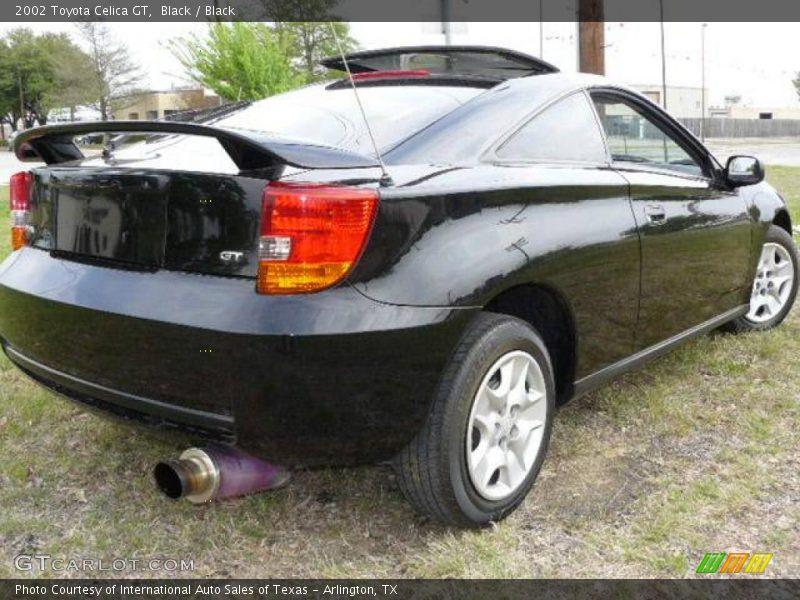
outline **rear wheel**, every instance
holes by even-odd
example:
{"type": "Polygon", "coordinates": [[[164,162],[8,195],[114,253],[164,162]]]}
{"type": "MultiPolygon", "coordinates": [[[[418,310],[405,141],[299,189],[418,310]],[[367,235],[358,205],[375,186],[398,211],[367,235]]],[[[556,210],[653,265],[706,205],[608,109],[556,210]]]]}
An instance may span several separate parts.
{"type": "Polygon", "coordinates": [[[479,526],[505,517],[520,504],[531,487],[541,467],[549,441],[554,410],[554,379],[547,350],[539,335],[524,321],[503,315],[484,313],[478,316],[453,353],[444,374],[425,425],[416,437],[396,459],[394,464],[402,490],[416,510],[447,524],[461,526],[479,526]]]}
{"type": "Polygon", "coordinates": [[[785,319],[795,300],[798,287],[798,253],[793,238],[783,228],[773,225],[769,229],[762,248],[751,293],[750,304],[748,313],[732,322],[732,328],[737,331],[765,330],[777,326],[785,319]]]}

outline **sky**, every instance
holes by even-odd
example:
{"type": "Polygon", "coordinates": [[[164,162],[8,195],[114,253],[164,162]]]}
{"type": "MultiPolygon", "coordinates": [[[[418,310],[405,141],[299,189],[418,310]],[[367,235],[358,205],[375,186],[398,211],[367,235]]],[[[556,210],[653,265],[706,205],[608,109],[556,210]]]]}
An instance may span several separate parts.
{"type": "MultiPolygon", "coordinates": [[[[800,102],[791,81],[800,68],[800,23],[709,23],[705,29],[705,70],[710,106],[722,105],[726,95],[741,95],[743,105],[763,107],[800,106],[800,102]]],[[[143,66],[144,86],[153,89],[166,89],[187,84],[182,68],[165,46],[170,39],[195,33],[202,35],[208,26],[203,23],[150,23],[109,23],[110,28],[119,41],[128,46],[134,59],[143,66]]],[[[660,23],[607,23],[605,35],[607,76],[627,84],[661,84],[660,23]]],[[[700,87],[702,78],[701,41],[703,28],[701,23],[665,23],[667,85],[700,87]]],[[[540,26],[538,22],[516,23],[471,23],[453,23],[452,43],[457,44],[479,44],[501,46],[540,56],[540,26]]],[[[352,36],[366,49],[393,46],[444,43],[440,24],[415,22],[393,23],[364,23],[351,23],[352,36]]],[[[544,23],[543,58],[566,72],[577,70],[576,23],[544,23]]],[[[0,34],[14,27],[27,26],[38,32],[48,31],[67,32],[77,39],[74,25],[70,23],[0,23],[0,34]]]]}

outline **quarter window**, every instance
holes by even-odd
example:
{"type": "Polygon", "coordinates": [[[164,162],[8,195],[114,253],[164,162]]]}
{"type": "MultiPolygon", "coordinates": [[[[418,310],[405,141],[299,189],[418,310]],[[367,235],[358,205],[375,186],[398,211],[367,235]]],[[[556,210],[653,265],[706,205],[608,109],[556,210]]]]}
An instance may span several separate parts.
{"type": "Polygon", "coordinates": [[[591,107],[584,93],[575,93],[545,109],[523,126],[497,150],[496,156],[505,159],[583,162],[606,162],[606,153],[601,133],[591,107]]]}
{"type": "Polygon", "coordinates": [[[703,176],[703,168],[662,126],[646,115],[637,107],[622,100],[615,96],[600,93],[591,95],[605,132],[612,159],[615,163],[631,163],[648,165],[696,176],[703,176]]]}

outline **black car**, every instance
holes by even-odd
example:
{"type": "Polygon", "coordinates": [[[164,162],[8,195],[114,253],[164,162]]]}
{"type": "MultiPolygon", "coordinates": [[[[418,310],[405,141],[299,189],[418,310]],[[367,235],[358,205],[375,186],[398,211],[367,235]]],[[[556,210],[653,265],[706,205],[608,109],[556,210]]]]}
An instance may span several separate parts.
{"type": "MultiPolygon", "coordinates": [[[[556,407],[698,334],[724,326],[735,331],[765,330],[782,322],[796,297],[798,261],[786,203],[767,183],[759,160],[739,155],[722,167],[694,136],[647,98],[602,78],[558,73],[550,64],[512,51],[480,47],[417,47],[355,53],[346,58],[353,76],[254,102],[222,107],[201,122],[123,122],[51,126],[23,132],[16,141],[17,156],[48,163],[11,179],[15,251],[0,267],[0,334],[6,355],[25,373],[54,392],[109,414],[241,448],[285,465],[348,464],[392,460],[404,493],[416,508],[446,523],[471,526],[503,518],[521,502],[542,467],[556,407]],[[109,147],[101,156],[84,158],[72,138],[92,132],[149,135],[146,141],[109,147]]],[[[324,65],[343,71],[345,59],[330,59],[324,65]]]]}

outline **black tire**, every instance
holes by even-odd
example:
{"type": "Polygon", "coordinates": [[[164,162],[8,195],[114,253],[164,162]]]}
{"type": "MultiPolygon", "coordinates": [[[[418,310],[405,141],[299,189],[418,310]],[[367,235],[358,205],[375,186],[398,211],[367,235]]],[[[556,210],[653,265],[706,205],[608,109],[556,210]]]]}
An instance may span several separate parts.
{"type": "Polygon", "coordinates": [[[787,252],[793,264],[794,274],[790,292],[786,302],[776,314],[764,322],[755,322],[744,315],[730,322],[725,328],[735,333],[767,330],[777,326],[784,320],[790,311],[796,298],[800,273],[798,253],[797,247],[791,235],[779,226],[771,225],[765,237],[764,243],[773,243],[782,246],[787,252]]]}
{"type": "Polygon", "coordinates": [[[555,408],[555,385],[550,358],[542,339],[532,327],[520,319],[492,313],[481,313],[475,319],[457,345],[442,376],[427,419],[422,429],[411,442],[395,459],[393,464],[400,487],[415,510],[444,524],[462,527],[479,527],[502,519],[518,507],[532,486],[545,457],[550,436],[555,408]],[[480,384],[496,361],[504,355],[517,349],[528,353],[537,363],[544,379],[547,408],[540,448],[529,472],[517,489],[506,498],[491,502],[481,496],[472,484],[467,468],[466,438],[471,409],[480,384]]]}

